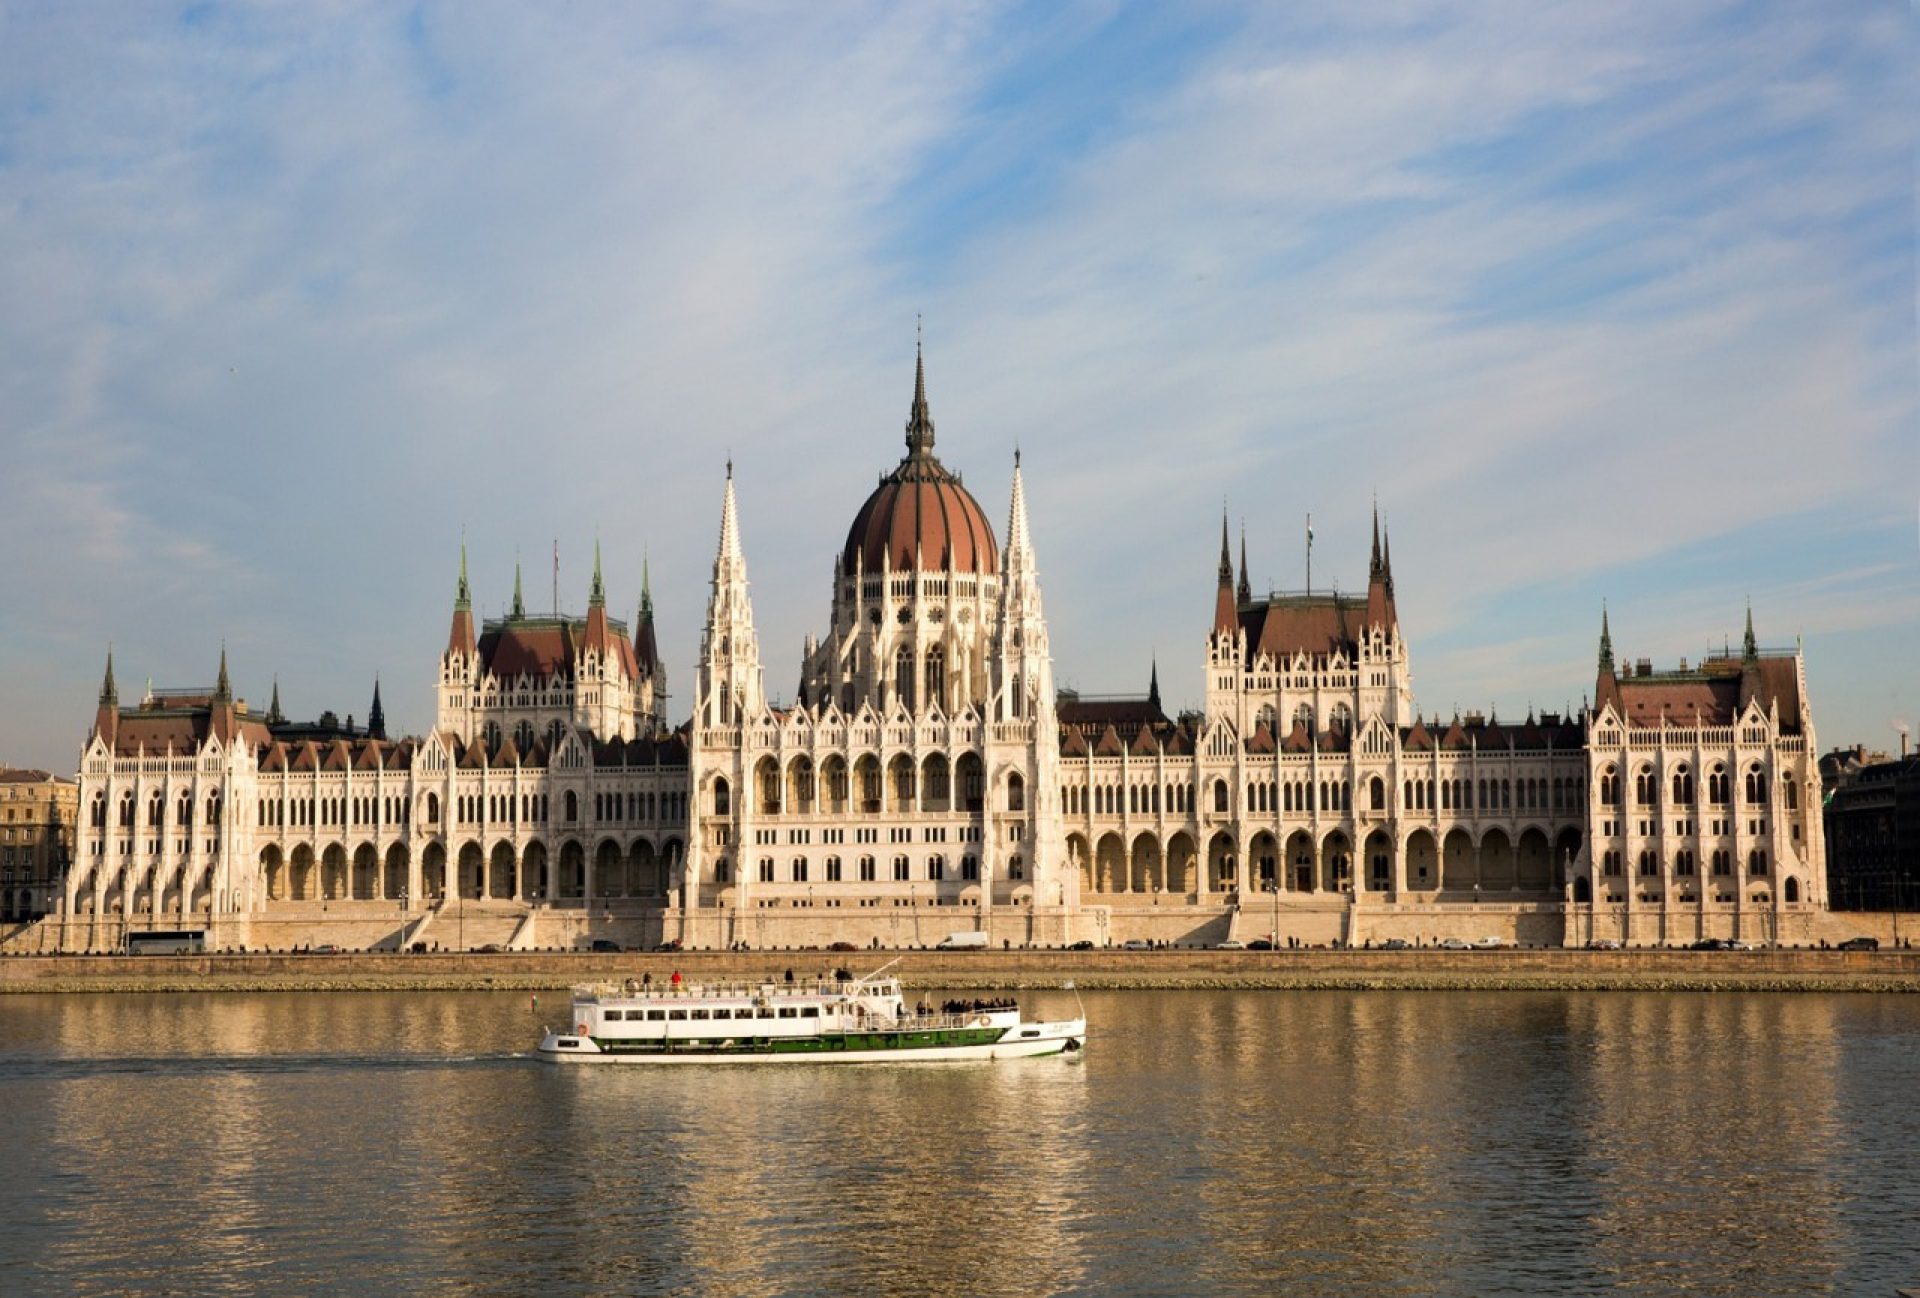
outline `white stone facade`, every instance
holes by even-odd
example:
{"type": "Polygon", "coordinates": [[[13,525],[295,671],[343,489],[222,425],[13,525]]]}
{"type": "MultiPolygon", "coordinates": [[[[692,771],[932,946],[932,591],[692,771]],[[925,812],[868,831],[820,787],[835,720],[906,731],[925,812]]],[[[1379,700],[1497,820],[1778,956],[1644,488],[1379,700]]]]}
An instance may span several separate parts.
{"type": "Polygon", "coordinates": [[[447,944],[447,905],[505,944],[537,944],[551,916],[707,947],[924,941],[967,928],[1013,944],[1299,934],[1352,941],[1474,930],[1546,941],[1810,940],[1826,897],[1817,751],[1800,653],[1744,648],[1690,670],[1617,672],[1605,629],[1593,705],[1577,717],[1423,719],[1394,602],[1390,546],[1376,531],[1367,591],[1253,595],[1235,574],[1223,530],[1214,625],[1204,638],[1205,699],[1196,714],[1167,718],[1154,691],[1122,701],[1056,697],[1038,565],[1016,456],[1002,547],[965,486],[935,458],[923,377],[917,375],[905,457],[863,508],[834,567],[827,631],[801,648],[799,700],[776,708],[767,698],[730,465],[689,722],[670,732],[648,591],[632,626],[607,617],[598,556],[585,617],[527,615],[516,587],[512,614],[474,630],[464,553],[449,640],[438,667],[434,730],[391,742],[373,726],[297,725],[249,711],[221,679],[215,690],[154,694],[122,710],[109,667],[93,734],[80,757],[78,842],[55,923],[66,949],[114,949],[139,929],[204,930],[216,946],[271,945],[297,922],[320,934],[355,924],[353,945],[447,944]]]}

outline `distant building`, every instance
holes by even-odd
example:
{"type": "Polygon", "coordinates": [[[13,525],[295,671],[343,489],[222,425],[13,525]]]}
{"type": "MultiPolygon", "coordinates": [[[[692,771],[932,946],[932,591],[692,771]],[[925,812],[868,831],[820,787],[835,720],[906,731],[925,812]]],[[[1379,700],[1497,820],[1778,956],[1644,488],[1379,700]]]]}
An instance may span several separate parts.
{"type": "Polygon", "coordinates": [[[43,771],[0,767],[0,921],[15,923],[34,920],[56,909],[73,849],[78,791],[76,781],[43,771]]]}
{"type": "Polygon", "coordinates": [[[1835,910],[1912,910],[1920,907],[1920,754],[1894,758],[1857,748],[1835,751],[1820,760],[1827,793],[1825,812],[1830,893],[1835,910]]]}

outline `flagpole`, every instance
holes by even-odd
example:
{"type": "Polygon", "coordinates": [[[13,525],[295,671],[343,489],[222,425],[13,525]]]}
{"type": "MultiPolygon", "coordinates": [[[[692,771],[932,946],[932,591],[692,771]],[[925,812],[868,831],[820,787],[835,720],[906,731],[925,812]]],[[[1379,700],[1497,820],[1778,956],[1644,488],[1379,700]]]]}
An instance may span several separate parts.
{"type": "Polygon", "coordinates": [[[1307,516],[1306,529],[1306,594],[1311,595],[1311,555],[1313,540],[1313,531],[1311,523],[1311,516],[1310,512],[1307,516]]]}

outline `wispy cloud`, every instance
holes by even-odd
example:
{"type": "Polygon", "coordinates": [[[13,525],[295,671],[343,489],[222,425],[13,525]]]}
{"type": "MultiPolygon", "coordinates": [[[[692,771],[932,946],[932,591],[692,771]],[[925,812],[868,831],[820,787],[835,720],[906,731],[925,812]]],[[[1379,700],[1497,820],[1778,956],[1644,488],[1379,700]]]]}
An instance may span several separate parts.
{"type": "MultiPolygon", "coordinates": [[[[1729,621],[1749,594],[1857,673],[1862,643],[1915,630],[1912,96],[1903,21],[1880,6],[1412,4],[1208,9],[846,6],[798,14],[618,7],[254,9],[9,11],[0,34],[0,546],[39,556],[0,595],[44,615],[0,646],[0,668],[60,656],[63,683],[4,699],[23,760],[62,762],[108,637],[162,679],[199,679],[226,634],[248,689],[278,670],[291,707],[353,710],[377,669],[396,718],[423,726],[460,531],[468,532],[481,603],[503,607],[519,552],[538,591],[559,538],[564,603],[580,603],[587,549],[601,537],[616,598],[631,604],[647,549],[676,686],[691,677],[723,457],[735,454],[769,685],[790,691],[802,635],[823,621],[832,553],[873,478],[898,453],[914,313],[925,312],[940,447],[998,519],[1012,445],[1023,444],[1060,675],[1093,689],[1136,686],[1155,648],[1170,694],[1195,698],[1221,497],[1248,522],[1255,577],[1298,585],[1300,518],[1316,514],[1316,575],[1361,578],[1370,498],[1387,512],[1422,702],[1522,709],[1587,687],[1594,603],[1606,592],[1649,643],[1688,643],[1701,608],[1729,621]]],[[[1840,737],[1884,702],[1819,676],[1824,735],[1840,737]]]]}

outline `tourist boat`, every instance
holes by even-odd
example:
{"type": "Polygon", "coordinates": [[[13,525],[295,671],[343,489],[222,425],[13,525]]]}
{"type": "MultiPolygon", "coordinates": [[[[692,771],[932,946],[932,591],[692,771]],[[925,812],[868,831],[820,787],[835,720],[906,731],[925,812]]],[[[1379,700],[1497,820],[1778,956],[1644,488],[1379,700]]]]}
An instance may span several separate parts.
{"type": "Polygon", "coordinates": [[[538,1048],[538,1057],[558,1063],[641,1063],[790,1062],[853,1063],[987,1060],[1080,1051],[1086,1035],[1085,1016],[1050,1022],[1024,1020],[1016,1002],[1004,1000],[909,1004],[896,977],[884,977],[884,968],[873,975],[793,982],[677,984],[575,987],[571,1001],[570,1030],[547,1030],[538,1048]]]}

